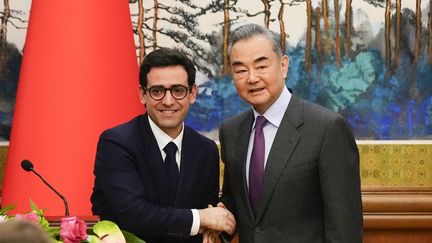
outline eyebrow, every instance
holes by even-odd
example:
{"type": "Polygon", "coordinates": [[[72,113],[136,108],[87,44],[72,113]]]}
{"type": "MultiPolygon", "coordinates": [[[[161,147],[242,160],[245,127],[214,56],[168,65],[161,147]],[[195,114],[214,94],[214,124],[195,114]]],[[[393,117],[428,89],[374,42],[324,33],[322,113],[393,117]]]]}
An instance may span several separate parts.
{"type": "MultiPolygon", "coordinates": [[[[263,61],[269,60],[269,58],[265,56],[261,56],[263,57],[260,57],[254,60],[254,63],[257,63],[263,61]]],[[[243,65],[244,63],[240,61],[234,61],[232,64],[232,66],[236,66],[243,65]]]]}

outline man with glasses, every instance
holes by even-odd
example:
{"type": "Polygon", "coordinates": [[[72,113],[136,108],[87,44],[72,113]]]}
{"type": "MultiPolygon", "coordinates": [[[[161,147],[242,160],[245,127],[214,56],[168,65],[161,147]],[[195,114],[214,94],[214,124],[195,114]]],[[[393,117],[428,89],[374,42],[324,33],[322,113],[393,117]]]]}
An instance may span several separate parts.
{"type": "Polygon", "coordinates": [[[195,67],[187,56],[176,50],[162,48],[147,55],[140,68],[140,83],[139,90],[141,103],[146,107],[146,113],[116,127],[107,130],[101,135],[98,145],[94,172],[95,178],[93,193],[91,198],[93,213],[104,219],[114,221],[123,229],[133,233],[149,243],[178,242],[203,242],[201,233],[208,229],[233,233],[235,226],[234,217],[229,211],[220,207],[211,207],[218,201],[219,183],[219,156],[215,142],[201,135],[183,124],[190,105],[195,102],[197,90],[195,83],[195,67]]]}

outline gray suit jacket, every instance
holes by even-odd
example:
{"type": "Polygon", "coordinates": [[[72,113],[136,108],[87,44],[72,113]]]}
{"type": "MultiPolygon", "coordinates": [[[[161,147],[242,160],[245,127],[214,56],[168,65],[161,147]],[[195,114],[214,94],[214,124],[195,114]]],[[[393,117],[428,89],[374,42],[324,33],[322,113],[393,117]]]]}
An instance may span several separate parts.
{"type": "Polygon", "coordinates": [[[250,243],[309,242],[313,243],[326,242],[362,242],[362,210],[359,168],[359,154],[354,138],[349,127],[341,115],[322,107],[308,102],[293,94],[277,133],[268,157],[263,179],[262,193],[259,206],[255,215],[250,203],[246,178],[246,158],[249,139],[254,118],[251,110],[243,113],[225,122],[220,128],[221,157],[225,164],[225,169],[222,201],[236,216],[240,243],[250,243]]]}

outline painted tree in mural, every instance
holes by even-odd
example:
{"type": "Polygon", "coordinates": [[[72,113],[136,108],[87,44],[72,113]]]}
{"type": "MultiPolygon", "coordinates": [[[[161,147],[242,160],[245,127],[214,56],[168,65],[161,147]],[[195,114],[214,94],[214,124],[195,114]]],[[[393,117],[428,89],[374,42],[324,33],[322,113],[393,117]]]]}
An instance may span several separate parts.
{"type": "MultiPolygon", "coordinates": [[[[385,8],[385,12],[384,17],[385,21],[384,30],[385,55],[385,61],[389,71],[392,71],[392,59],[391,28],[392,30],[391,18],[392,4],[391,0],[364,0],[368,3],[376,7],[385,8]]],[[[399,3],[396,3],[397,8],[396,13],[396,22],[394,27],[395,31],[395,56],[394,63],[398,66],[399,53],[400,43],[400,38],[398,38],[398,31],[400,31],[400,19],[397,18],[400,14],[400,0],[397,0],[399,3]]]]}
{"type": "Polygon", "coordinates": [[[328,4],[327,0],[322,0],[322,16],[324,23],[325,36],[324,47],[324,55],[329,55],[331,52],[331,46],[330,27],[330,23],[328,11],[328,4]]]}
{"type": "MultiPolygon", "coordinates": [[[[279,8],[277,16],[277,19],[279,23],[279,28],[280,38],[282,49],[285,53],[286,47],[286,40],[288,36],[286,32],[286,28],[284,18],[285,6],[287,5],[291,5],[289,6],[295,5],[304,1],[305,0],[291,0],[290,2],[286,2],[283,0],[279,0],[279,8]]],[[[246,17],[254,17],[262,14],[264,15],[263,24],[265,27],[269,28],[271,22],[277,20],[271,17],[271,12],[272,14],[271,8],[275,0],[261,0],[263,8],[262,10],[255,13],[250,13],[246,10],[242,9],[240,12],[245,14],[246,17]]]]}
{"type": "Polygon", "coordinates": [[[223,9],[224,13],[223,30],[223,50],[222,54],[223,62],[223,66],[222,75],[227,75],[229,72],[228,44],[229,40],[230,30],[231,25],[230,12],[230,1],[228,0],[224,0],[224,4],[223,9]]]}
{"type": "Polygon", "coordinates": [[[7,26],[8,20],[9,22],[10,13],[9,0],[5,0],[4,2],[4,6],[3,11],[1,17],[0,35],[0,41],[6,41],[7,26]]]}
{"type": "Polygon", "coordinates": [[[204,5],[199,5],[192,2],[194,1],[176,0],[176,4],[168,4],[161,0],[153,0],[152,5],[147,4],[145,8],[142,0],[131,0],[130,4],[138,4],[138,12],[137,21],[133,22],[135,33],[138,37],[138,45],[139,52],[138,56],[141,62],[148,49],[154,49],[162,47],[159,43],[159,39],[169,39],[185,50],[187,50],[201,72],[210,78],[214,77],[221,74],[227,74],[228,71],[226,51],[231,20],[229,15],[230,11],[235,13],[239,11],[236,8],[237,0],[212,1],[204,5]],[[219,12],[224,12],[224,17],[220,22],[223,38],[220,42],[220,34],[213,32],[204,32],[200,27],[200,18],[205,15],[219,12]],[[224,55],[221,60],[219,53],[212,52],[209,47],[219,46],[221,44],[221,50],[224,55]]]}
{"type": "Polygon", "coordinates": [[[3,51],[6,46],[7,36],[7,26],[9,21],[10,15],[10,11],[9,2],[10,1],[6,0],[4,1],[4,5],[3,12],[1,12],[1,17],[0,36],[0,47],[2,51],[0,54],[0,68],[3,68],[5,63],[6,55],[5,57],[5,52],[3,51]]]}
{"type": "MultiPolygon", "coordinates": [[[[143,60],[145,55],[146,55],[146,51],[145,38],[143,29],[144,23],[144,9],[143,0],[137,0],[138,6],[138,19],[134,29],[134,33],[138,35],[138,50],[139,48],[138,55],[139,62],[140,64],[143,60]]],[[[134,1],[132,0],[129,2],[134,1]]]]}
{"type": "Polygon", "coordinates": [[[388,66],[391,71],[391,60],[392,56],[391,47],[391,41],[390,37],[391,29],[391,0],[387,0],[386,2],[385,13],[385,46],[386,60],[387,68],[388,66]]]}
{"type": "Polygon", "coordinates": [[[287,5],[283,0],[279,0],[280,5],[278,13],[279,28],[280,36],[280,40],[283,52],[285,53],[286,49],[286,40],[288,36],[285,29],[284,13],[285,5],[287,5]]]}
{"type": "Polygon", "coordinates": [[[210,78],[224,76],[229,74],[228,51],[228,39],[230,34],[231,24],[237,20],[241,17],[240,11],[237,6],[239,0],[226,0],[222,1],[214,0],[203,8],[205,11],[203,15],[207,13],[214,14],[219,12],[223,12],[223,19],[220,20],[217,25],[220,31],[213,31],[209,33],[211,36],[213,41],[209,42],[210,46],[208,50],[208,54],[211,58],[209,62],[207,62],[206,66],[212,66],[213,74],[210,78]]]}
{"type": "Polygon", "coordinates": [[[352,57],[351,56],[351,51],[352,41],[351,43],[353,27],[352,24],[352,10],[351,3],[352,5],[352,0],[346,0],[346,4],[345,21],[345,56],[348,58],[352,57]]]}
{"type": "Polygon", "coordinates": [[[320,30],[320,22],[321,14],[319,10],[317,11],[313,9],[312,4],[312,0],[294,0],[289,3],[290,6],[304,2],[306,7],[306,28],[304,53],[304,63],[303,67],[306,72],[310,72],[312,68],[312,45],[313,47],[312,40],[312,34],[313,36],[312,30],[315,29],[315,46],[317,59],[319,59],[321,51],[320,51],[322,47],[321,43],[320,30]]]}
{"type": "MultiPolygon", "coordinates": [[[[376,7],[385,7],[385,27],[384,31],[385,35],[384,39],[385,45],[385,56],[386,64],[390,71],[394,71],[394,69],[400,68],[400,64],[401,38],[401,20],[401,0],[396,0],[394,5],[391,0],[364,0],[368,3],[376,7]],[[391,32],[392,28],[394,32],[394,45],[392,45],[391,32]],[[394,18],[392,21],[392,12],[395,8],[394,18]],[[395,48],[392,51],[392,46],[395,48]]],[[[422,44],[422,28],[421,5],[421,0],[416,0],[416,8],[414,16],[414,39],[412,55],[412,63],[417,64],[421,55],[423,49],[422,44]]],[[[430,28],[430,24],[428,24],[428,28],[430,28]]]]}
{"type": "Polygon", "coordinates": [[[341,58],[340,44],[339,27],[339,2],[338,0],[334,0],[334,21],[335,21],[334,25],[335,38],[334,36],[335,48],[335,54],[336,58],[335,62],[337,67],[341,67],[342,63],[341,58]]]}
{"type": "Polygon", "coordinates": [[[270,19],[271,11],[270,13],[271,3],[275,0],[261,0],[261,1],[263,4],[264,8],[262,12],[264,15],[264,26],[269,27],[270,19]]]}
{"type": "Polygon", "coordinates": [[[8,28],[8,24],[12,26],[16,29],[24,29],[24,27],[20,26],[28,22],[22,17],[23,13],[10,8],[9,0],[3,0],[3,11],[0,11],[0,17],[1,21],[0,30],[0,105],[0,140],[8,140],[11,126],[13,110],[18,82],[22,56],[20,52],[15,45],[8,43],[7,38],[8,28]]]}
{"type": "Polygon", "coordinates": [[[324,57],[322,47],[323,47],[322,43],[321,28],[321,22],[320,24],[321,16],[321,11],[320,7],[316,7],[314,11],[314,17],[315,37],[315,42],[316,62],[318,62],[318,64],[321,68],[322,62],[324,57]]]}
{"type": "Polygon", "coordinates": [[[245,14],[246,17],[251,18],[249,17],[254,17],[260,15],[264,15],[263,21],[263,25],[268,28],[269,28],[270,22],[274,21],[275,20],[271,18],[271,7],[272,3],[276,0],[261,0],[262,4],[263,4],[263,8],[262,10],[255,13],[250,13],[249,11],[242,9],[239,11],[244,14],[245,14]]]}
{"type": "Polygon", "coordinates": [[[422,26],[421,13],[421,0],[416,0],[416,19],[415,23],[416,28],[415,35],[415,45],[413,62],[415,64],[419,63],[418,62],[420,57],[421,45],[422,26]]]}
{"type": "MultiPolygon", "coordinates": [[[[0,11],[0,42],[3,48],[4,47],[6,46],[7,39],[8,25],[12,26],[16,29],[26,29],[21,25],[26,25],[28,21],[21,16],[25,13],[10,8],[9,0],[3,0],[3,11],[0,11]]],[[[0,64],[3,63],[5,56],[4,57],[5,52],[1,52],[0,59],[0,64]]]]}
{"type": "Polygon", "coordinates": [[[312,7],[311,0],[306,0],[306,13],[307,19],[306,32],[305,49],[304,69],[308,72],[311,70],[311,59],[312,39],[312,7]]]}
{"type": "MultiPolygon", "coordinates": [[[[331,57],[332,53],[332,42],[335,49],[335,61],[338,66],[342,65],[340,46],[340,35],[339,13],[334,10],[334,17],[332,20],[329,14],[331,12],[329,9],[327,0],[322,0],[321,5],[312,10],[312,1],[306,1],[306,16],[311,19],[307,20],[305,55],[305,70],[310,71],[312,64],[309,62],[314,62],[314,60],[320,64],[331,57]],[[311,42],[312,30],[314,30],[315,40],[314,49],[315,47],[314,59],[310,56],[312,52],[310,49],[312,46],[311,42]],[[334,28],[332,31],[330,21],[333,20],[334,28]],[[332,39],[332,32],[334,35],[334,39],[332,39]],[[323,22],[323,31],[321,26],[323,22]]],[[[338,1],[335,1],[337,11],[340,7],[338,1]]],[[[351,46],[350,41],[347,41],[347,46],[351,46]]],[[[347,26],[352,26],[352,23],[346,23],[347,26]]],[[[352,13],[348,13],[345,15],[349,15],[352,13]]],[[[350,39],[352,37],[346,39],[350,39]]]]}
{"type": "MultiPolygon", "coordinates": [[[[240,18],[239,13],[242,11],[237,8],[237,4],[238,0],[229,0],[219,1],[215,0],[205,7],[212,13],[223,11],[223,20],[217,24],[222,28],[222,33],[215,32],[215,31],[211,33],[215,41],[211,46],[209,51],[209,55],[212,55],[215,62],[213,63],[215,71],[214,72],[215,76],[224,76],[229,74],[228,49],[228,44],[231,26],[236,20],[240,18]],[[222,58],[220,58],[220,53],[222,53],[222,58]],[[220,37],[222,38],[220,42],[220,37]]],[[[247,11],[244,12],[247,13],[247,11]]]]}
{"type": "Polygon", "coordinates": [[[395,45],[395,49],[394,60],[393,64],[395,69],[399,68],[400,64],[400,51],[401,31],[401,0],[396,0],[395,27],[394,35],[395,45]]]}
{"type": "MultiPolygon", "coordinates": [[[[216,61],[213,56],[210,56],[208,52],[205,44],[208,43],[212,44],[216,42],[213,35],[209,33],[203,33],[198,27],[199,23],[197,18],[198,16],[206,13],[208,9],[202,9],[202,11],[197,13],[191,13],[185,10],[186,7],[197,8],[195,5],[188,3],[183,3],[187,6],[181,7],[163,7],[166,11],[172,14],[170,18],[165,19],[178,27],[159,31],[173,40],[177,43],[183,45],[185,49],[192,52],[192,58],[201,71],[205,73],[209,77],[214,77],[214,72],[208,64],[216,61]]],[[[153,30],[155,32],[158,28],[155,26],[153,30]]]]}

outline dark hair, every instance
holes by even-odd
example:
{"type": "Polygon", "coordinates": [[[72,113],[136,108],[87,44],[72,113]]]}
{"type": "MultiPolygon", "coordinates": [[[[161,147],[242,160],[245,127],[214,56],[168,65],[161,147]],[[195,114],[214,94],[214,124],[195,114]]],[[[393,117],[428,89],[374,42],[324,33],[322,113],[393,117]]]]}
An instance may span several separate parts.
{"type": "Polygon", "coordinates": [[[272,45],[273,50],[278,56],[282,56],[283,52],[281,44],[279,35],[268,29],[262,26],[255,24],[245,24],[234,29],[231,33],[229,37],[228,52],[228,56],[230,55],[233,45],[239,41],[251,38],[260,35],[264,36],[269,39],[272,45]]]}
{"type": "Polygon", "coordinates": [[[195,84],[195,80],[196,70],[193,63],[184,52],[179,51],[181,50],[166,48],[161,48],[146,55],[140,67],[139,80],[141,86],[146,88],[147,82],[147,75],[150,71],[152,67],[162,67],[180,65],[184,67],[187,73],[188,77],[188,85],[191,86],[195,84]]]}
{"type": "Polygon", "coordinates": [[[35,223],[29,221],[23,220],[19,220],[15,219],[13,220],[9,220],[5,222],[0,222],[0,243],[50,243],[54,242],[50,237],[40,226],[35,223]]]}

